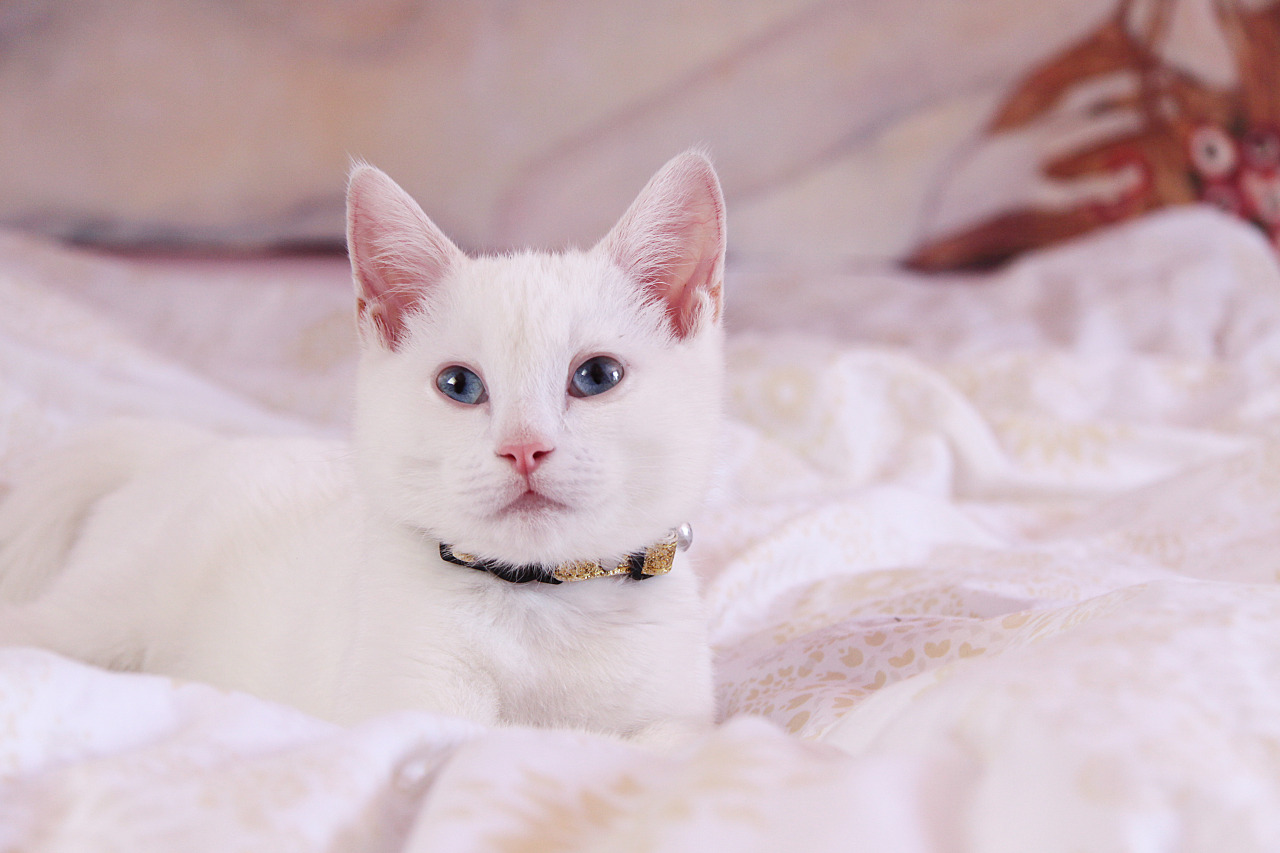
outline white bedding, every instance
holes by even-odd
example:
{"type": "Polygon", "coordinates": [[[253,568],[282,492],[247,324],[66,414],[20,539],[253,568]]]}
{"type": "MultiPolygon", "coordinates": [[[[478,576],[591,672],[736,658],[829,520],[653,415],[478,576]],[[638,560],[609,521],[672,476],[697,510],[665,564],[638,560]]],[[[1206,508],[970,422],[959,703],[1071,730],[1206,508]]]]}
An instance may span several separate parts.
{"type": "MultiPolygon", "coordinates": [[[[482,729],[463,722],[407,712],[346,730],[252,698],[157,677],[107,673],[36,650],[0,649],[0,850],[620,850],[1153,851],[1280,850],[1280,269],[1260,237],[1208,210],[1166,213],[973,279],[923,280],[885,271],[845,272],[730,265],[730,415],[721,474],[695,542],[716,646],[723,726],[683,753],[665,756],[575,733],[482,729]]],[[[346,272],[340,260],[186,262],[96,257],[9,237],[0,240],[0,482],[67,428],[118,413],[179,417],[230,430],[342,431],[352,367],[346,272]]]]}

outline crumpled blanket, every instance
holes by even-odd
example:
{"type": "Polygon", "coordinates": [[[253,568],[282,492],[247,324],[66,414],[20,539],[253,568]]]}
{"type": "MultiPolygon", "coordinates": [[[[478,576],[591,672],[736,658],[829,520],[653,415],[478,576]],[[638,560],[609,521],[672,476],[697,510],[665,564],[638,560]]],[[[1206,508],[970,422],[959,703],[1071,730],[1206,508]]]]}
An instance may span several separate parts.
{"type": "MultiPolygon", "coordinates": [[[[1280,828],[1280,269],[1260,236],[1210,210],[1169,211],[1023,260],[999,273],[929,280],[887,270],[833,271],[777,264],[730,267],[729,416],[718,479],[694,541],[716,650],[721,727],[670,755],[583,734],[525,729],[489,730],[462,721],[408,712],[345,729],[254,698],[149,675],[109,673],[35,649],[0,649],[0,850],[752,850],[1021,851],[1276,850],[1280,828]]],[[[66,429],[115,413],[179,417],[226,430],[342,432],[352,353],[347,277],[340,260],[183,262],[101,257],[9,237],[0,240],[0,483],[66,429]]]]}

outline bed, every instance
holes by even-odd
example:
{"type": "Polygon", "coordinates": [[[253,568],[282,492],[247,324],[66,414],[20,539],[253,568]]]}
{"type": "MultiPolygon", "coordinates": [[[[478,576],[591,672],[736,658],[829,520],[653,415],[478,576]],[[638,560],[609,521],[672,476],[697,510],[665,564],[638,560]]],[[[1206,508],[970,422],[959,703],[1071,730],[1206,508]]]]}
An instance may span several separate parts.
{"type": "Polygon", "coordinates": [[[912,0],[762,0],[750,3],[557,4],[370,2],[316,4],[26,1],[0,13],[0,314],[0,492],[47,448],[76,428],[118,415],[174,419],[229,433],[345,435],[356,360],[349,271],[342,255],[342,177],[354,155],[387,169],[462,246],[487,249],[596,240],[658,165],[689,144],[710,148],[729,199],[727,415],[715,480],[692,546],[714,644],[719,726],[693,743],[666,753],[575,732],[479,726],[423,713],[400,713],[348,728],[203,684],[101,670],[33,648],[0,648],[0,851],[878,851],[901,853],[1280,851],[1280,4],[1272,0],[912,0]]]}
{"type": "MultiPolygon", "coordinates": [[[[720,726],[688,747],[667,754],[573,732],[481,728],[461,720],[404,712],[347,729],[251,697],[149,675],[106,672],[36,649],[0,649],[0,850],[494,850],[834,850],[949,851],[1275,850],[1280,831],[1280,266],[1258,231],[1205,207],[1169,210],[1021,258],[997,273],[921,277],[886,267],[834,270],[744,260],[728,268],[729,408],[716,483],[693,546],[714,637],[720,726]]],[[[343,433],[354,358],[348,273],[342,257],[183,260],[101,253],[9,233],[0,238],[0,483],[73,427],[118,414],[181,419],[225,431],[343,433]]]]}

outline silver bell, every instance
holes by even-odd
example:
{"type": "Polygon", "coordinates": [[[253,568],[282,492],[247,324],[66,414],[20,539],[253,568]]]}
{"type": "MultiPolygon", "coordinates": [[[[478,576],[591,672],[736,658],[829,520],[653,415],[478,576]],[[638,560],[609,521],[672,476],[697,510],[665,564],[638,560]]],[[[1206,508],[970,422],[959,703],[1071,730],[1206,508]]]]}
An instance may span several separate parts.
{"type": "Polygon", "coordinates": [[[677,542],[677,548],[681,551],[687,551],[691,545],[693,540],[693,532],[690,524],[686,522],[677,527],[675,531],[677,542]]]}

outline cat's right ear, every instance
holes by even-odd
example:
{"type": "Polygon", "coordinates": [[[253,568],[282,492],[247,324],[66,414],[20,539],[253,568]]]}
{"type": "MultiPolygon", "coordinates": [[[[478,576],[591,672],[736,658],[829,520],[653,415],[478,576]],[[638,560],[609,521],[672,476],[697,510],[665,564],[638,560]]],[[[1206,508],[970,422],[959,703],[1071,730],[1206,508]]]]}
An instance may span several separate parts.
{"type": "Polygon", "coordinates": [[[366,342],[375,341],[387,349],[396,350],[404,340],[406,319],[433,287],[446,277],[453,266],[465,259],[465,255],[431,221],[413,199],[381,170],[359,162],[352,168],[347,189],[347,243],[356,291],[359,329],[366,342]]]}

